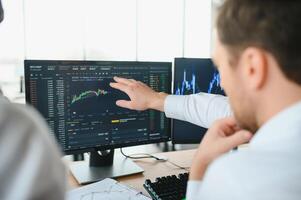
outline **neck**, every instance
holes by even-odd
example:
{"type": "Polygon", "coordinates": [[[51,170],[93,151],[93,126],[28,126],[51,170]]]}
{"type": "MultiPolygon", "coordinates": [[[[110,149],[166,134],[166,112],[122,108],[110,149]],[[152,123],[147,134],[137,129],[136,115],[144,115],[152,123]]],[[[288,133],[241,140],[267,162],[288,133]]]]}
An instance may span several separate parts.
{"type": "Polygon", "coordinates": [[[261,103],[261,105],[257,113],[258,113],[257,118],[257,123],[260,127],[269,120],[280,112],[291,106],[296,103],[301,101],[301,86],[291,82],[287,83],[289,84],[277,84],[279,85],[273,84],[276,86],[272,88],[271,88],[270,92],[267,92],[265,97],[261,103]]]}

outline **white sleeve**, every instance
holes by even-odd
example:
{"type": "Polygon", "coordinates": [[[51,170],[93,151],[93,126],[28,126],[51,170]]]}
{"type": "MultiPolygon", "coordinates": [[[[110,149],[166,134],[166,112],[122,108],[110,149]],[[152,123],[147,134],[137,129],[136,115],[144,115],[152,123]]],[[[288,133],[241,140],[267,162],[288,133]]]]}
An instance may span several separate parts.
{"type": "Polygon", "coordinates": [[[185,121],[207,128],[209,128],[214,121],[232,115],[232,112],[228,102],[228,98],[224,96],[220,95],[216,95],[204,93],[199,93],[197,94],[180,96],[176,95],[168,95],[164,103],[164,110],[167,117],[185,121]]]}
{"type": "Polygon", "coordinates": [[[201,188],[202,182],[200,181],[188,181],[187,185],[186,200],[191,200],[198,199],[199,193],[201,188]]]}

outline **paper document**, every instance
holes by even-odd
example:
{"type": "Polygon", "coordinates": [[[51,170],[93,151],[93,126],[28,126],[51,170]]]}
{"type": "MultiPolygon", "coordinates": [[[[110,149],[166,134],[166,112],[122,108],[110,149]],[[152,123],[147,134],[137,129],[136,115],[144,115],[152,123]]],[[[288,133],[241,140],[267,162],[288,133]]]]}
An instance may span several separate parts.
{"type": "Polygon", "coordinates": [[[101,181],[85,186],[72,190],[67,193],[67,200],[150,200],[150,199],[139,192],[110,178],[108,178],[101,181]]]}

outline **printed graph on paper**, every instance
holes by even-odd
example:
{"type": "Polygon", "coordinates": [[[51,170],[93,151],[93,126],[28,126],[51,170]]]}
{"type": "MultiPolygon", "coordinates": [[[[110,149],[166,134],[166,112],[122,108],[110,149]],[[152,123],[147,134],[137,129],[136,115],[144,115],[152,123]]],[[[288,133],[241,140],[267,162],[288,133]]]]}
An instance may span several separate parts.
{"type": "Polygon", "coordinates": [[[67,200],[121,200],[150,200],[149,198],[141,194],[141,192],[136,191],[133,189],[125,185],[121,184],[116,181],[112,179],[103,179],[105,180],[86,186],[70,191],[67,195],[67,200]]]}

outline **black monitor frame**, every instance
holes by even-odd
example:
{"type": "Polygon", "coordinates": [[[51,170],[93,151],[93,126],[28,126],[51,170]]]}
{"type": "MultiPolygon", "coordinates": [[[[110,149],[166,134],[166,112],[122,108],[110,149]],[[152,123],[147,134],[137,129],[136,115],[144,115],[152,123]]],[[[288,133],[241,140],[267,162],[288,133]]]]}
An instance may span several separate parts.
{"type": "MultiPolygon", "coordinates": [[[[25,60],[24,62],[25,74],[26,98],[26,102],[30,104],[31,96],[30,97],[29,78],[29,72],[30,74],[29,67],[31,65],[42,65],[42,66],[46,64],[55,65],[76,65],[80,64],[83,65],[104,65],[121,64],[127,63],[125,64],[143,65],[148,64],[157,65],[164,65],[168,67],[169,69],[169,73],[170,81],[166,81],[170,84],[168,85],[169,91],[167,92],[171,93],[171,87],[172,67],[172,63],[170,62],[149,62],[127,61],[91,61],[69,60],[25,60]]],[[[155,140],[139,142],[130,142],[125,144],[121,144],[107,145],[96,147],[91,147],[80,149],[63,151],[67,155],[72,154],[76,154],[88,152],[94,152],[125,147],[126,147],[149,144],[162,142],[166,142],[171,140],[171,120],[167,118],[166,120],[168,121],[169,125],[167,132],[167,138],[163,138],[155,140]]]]}

